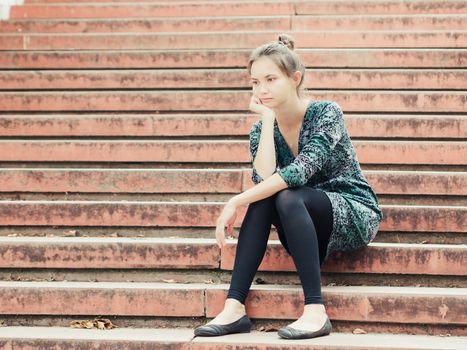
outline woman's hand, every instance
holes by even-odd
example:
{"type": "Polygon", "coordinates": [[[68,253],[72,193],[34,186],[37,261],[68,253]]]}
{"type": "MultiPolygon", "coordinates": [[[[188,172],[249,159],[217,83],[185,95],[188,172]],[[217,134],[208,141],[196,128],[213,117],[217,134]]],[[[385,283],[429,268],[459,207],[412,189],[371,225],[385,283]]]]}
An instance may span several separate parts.
{"type": "Polygon", "coordinates": [[[237,215],[236,211],[237,209],[236,205],[230,201],[225,205],[221,214],[218,218],[216,222],[216,233],[215,231],[217,241],[219,248],[223,248],[226,244],[225,239],[225,232],[224,230],[225,226],[228,226],[228,233],[231,238],[233,230],[233,225],[237,215]]]}
{"type": "Polygon", "coordinates": [[[254,95],[252,95],[250,101],[249,109],[250,111],[264,115],[265,114],[274,114],[273,110],[263,104],[262,103],[260,99],[254,95]]]}

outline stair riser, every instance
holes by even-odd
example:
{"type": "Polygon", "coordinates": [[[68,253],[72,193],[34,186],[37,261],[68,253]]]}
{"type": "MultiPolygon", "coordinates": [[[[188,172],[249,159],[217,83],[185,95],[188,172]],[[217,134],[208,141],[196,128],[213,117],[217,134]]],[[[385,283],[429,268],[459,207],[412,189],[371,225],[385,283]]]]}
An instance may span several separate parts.
{"type": "MultiPolygon", "coordinates": [[[[0,111],[116,111],[120,112],[129,111],[169,111],[173,112],[180,111],[200,112],[205,111],[247,111],[249,101],[252,95],[250,91],[162,91],[127,91],[103,92],[99,91],[77,92],[5,92],[0,95],[0,111]]],[[[342,90],[336,91],[308,90],[307,94],[315,100],[336,100],[345,112],[397,112],[464,113],[467,108],[467,100],[464,92],[451,91],[447,92],[437,91],[395,91],[348,91],[342,90]]]]}
{"type": "MultiPolygon", "coordinates": [[[[82,239],[74,240],[70,238],[60,243],[48,240],[8,238],[0,239],[0,267],[5,268],[46,268],[91,269],[99,268],[114,269],[193,269],[233,270],[237,244],[230,243],[221,250],[215,243],[171,243],[155,240],[151,243],[140,242],[135,244],[120,242],[110,243],[92,241],[85,243],[82,239]]],[[[463,268],[467,263],[467,249],[455,246],[445,246],[415,245],[403,247],[388,244],[384,245],[375,244],[353,252],[339,253],[329,259],[321,268],[323,272],[356,273],[376,273],[440,275],[464,276],[463,268]]],[[[295,264],[280,243],[268,245],[264,257],[258,271],[296,271],[295,264]]]]}
{"type": "MultiPolygon", "coordinates": [[[[271,34],[253,33],[232,33],[194,35],[190,34],[154,34],[150,33],[138,34],[128,34],[122,33],[110,34],[106,33],[82,35],[74,34],[5,34],[0,38],[0,46],[5,50],[60,50],[95,49],[99,50],[108,49],[155,49],[159,50],[164,49],[251,49],[271,40],[271,34]]],[[[440,31],[434,30],[414,33],[410,32],[376,31],[370,34],[364,30],[360,31],[336,32],[324,30],[320,32],[294,32],[294,37],[299,44],[301,48],[309,47],[320,48],[366,48],[370,47],[375,48],[385,47],[390,48],[463,48],[467,39],[467,31],[440,31]]]]}
{"type": "MultiPolygon", "coordinates": [[[[96,136],[113,136],[117,137],[138,136],[162,137],[203,136],[207,138],[222,136],[240,136],[246,138],[254,122],[260,117],[252,112],[247,114],[241,113],[232,114],[228,113],[204,115],[183,113],[175,114],[153,114],[149,115],[127,114],[120,115],[116,114],[36,114],[32,117],[25,114],[8,114],[0,116],[0,136],[30,136],[83,136],[88,138],[96,136]]],[[[438,138],[447,139],[466,138],[467,118],[460,115],[418,115],[410,116],[403,114],[396,115],[384,114],[352,114],[344,112],[344,117],[347,130],[353,140],[359,137],[398,138],[418,138],[423,139],[438,138]]]]}
{"type": "Polygon", "coordinates": [[[110,32],[115,33],[120,32],[124,33],[137,32],[172,32],[219,31],[249,31],[253,27],[258,30],[269,31],[274,30],[278,31],[297,30],[319,30],[341,28],[346,28],[354,30],[387,30],[396,28],[400,30],[406,29],[411,30],[464,30],[467,25],[467,18],[461,15],[457,16],[443,15],[426,15],[428,16],[419,15],[403,17],[396,15],[372,17],[332,16],[325,18],[320,18],[309,16],[292,17],[286,16],[275,18],[257,18],[253,19],[245,18],[199,19],[184,18],[182,23],[179,18],[175,19],[166,18],[162,19],[96,20],[79,21],[72,19],[67,20],[35,21],[18,21],[12,20],[0,23],[0,32],[7,33],[39,33],[43,32],[52,33],[89,33],[110,32]]]}
{"type": "Polygon", "coordinates": [[[232,3],[202,4],[159,4],[134,5],[102,4],[92,5],[86,4],[75,6],[68,4],[60,4],[53,6],[31,4],[22,6],[13,6],[11,10],[11,18],[94,18],[99,17],[104,18],[155,17],[162,16],[169,17],[190,16],[195,13],[199,16],[208,16],[213,17],[227,14],[235,16],[257,15],[259,12],[262,16],[271,15],[283,15],[332,14],[353,14],[357,13],[376,14],[442,13],[466,13],[466,4],[460,1],[445,1],[441,2],[427,0],[414,5],[409,2],[387,1],[380,3],[361,1],[352,2],[348,1],[334,2],[322,1],[309,3],[305,2],[289,3],[270,3],[232,3]]]}
{"type": "MultiPolygon", "coordinates": [[[[177,72],[168,70],[161,71],[146,71],[94,72],[90,71],[70,72],[50,72],[46,71],[38,72],[0,72],[0,89],[7,90],[20,90],[81,89],[85,90],[106,89],[156,89],[221,88],[246,88],[251,86],[248,81],[249,76],[247,72],[234,70],[177,72]]],[[[467,72],[457,70],[445,71],[433,70],[415,71],[401,70],[396,72],[380,71],[367,72],[363,71],[325,70],[315,69],[305,74],[304,83],[304,88],[311,89],[345,89],[351,86],[355,89],[424,89],[428,86],[432,89],[467,89],[467,72]]]]}
{"type": "MultiPolygon", "coordinates": [[[[170,316],[215,317],[223,308],[227,292],[224,288],[203,288],[194,286],[190,288],[145,289],[139,288],[132,289],[82,288],[23,288],[12,287],[1,287],[2,296],[10,303],[0,305],[0,314],[36,315],[108,315],[131,316],[170,316]]],[[[335,287],[322,287],[323,299],[330,319],[353,321],[411,323],[457,324],[462,325],[467,324],[464,311],[467,306],[467,299],[460,291],[458,295],[449,295],[441,297],[424,295],[390,295],[355,292],[338,292],[335,287]]],[[[249,292],[246,303],[249,316],[253,318],[288,319],[299,317],[303,309],[303,292],[300,286],[281,290],[262,290],[257,287],[249,292]]]]}
{"type": "MultiPolygon", "coordinates": [[[[135,202],[131,203],[119,202],[54,202],[32,202],[0,201],[0,225],[19,226],[99,226],[142,227],[146,226],[181,227],[187,226],[192,227],[214,227],[223,205],[210,203],[202,204],[177,204],[146,202],[135,202]]],[[[379,227],[380,231],[445,232],[454,232],[465,233],[465,207],[431,207],[391,206],[381,205],[384,217],[379,227]]],[[[233,227],[240,227],[246,211],[246,206],[240,207],[233,227]]]]}
{"type": "MultiPolygon", "coordinates": [[[[147,196],[151,198],[170,199],[193,198],[197,193],[212,194],[212,199],[218,197],[228,197],[224,193],[239,193],[255,185],[251,180],[251,170],[233,170],[225,169],[217,171],[190,170],[186,171],[181,171],[174,169],[170,171],[158,170],[124,170],[120,169],[106,170],[39,169],[35,170],[11,169],[3,169],[0,173],[0,192],[17,192],[10,195],[0,194],[0,198],[6,199],[15,196],[22,199],[67,199],[73,199],[73,195],[69,193],[65,196],[60,193],[70,192],[77,193],[76,199],[106,199],[105,194],[112,193],[117,195],[121,194],[121,198],[138,198],[131,195],[154,194],[160,193],[161,195],[147,196]]],[[[435,173],[377,172],[364,170],[363,174],[379,197],[385,195],[400,195],[408,200],[413,200],[415,196],[430,195],[425,201],[432,201],[434,196],[467,196],[467,173],[435,173]],[[414,197],[407,197],[410,193],[414,197]]],[[[443,198],[447,202],[456,202],[455,198],[443,198]]],[[[421,197],[418,202],[424,202],[421,197]]]]}
{"type": "MultiPolygon", "coordinates": [[[[248,141],[237,141],[233,140],[223,141],[186,141],[156,141],[152,140],[124,141],[117,140],[105,141],[76,141],[72,140],[64,141],[36,140],[32,141],[24,140],[2,140],[0,144],[0,161],[27,161],[36,162],[40,161],[67,162],[91,161],[96,162],[153,162],[176,163],[180,162],[201,163],[235,163],[244,162],[246,166],[250,166],[251,160],[248,141]]],[[[360,141],[356,140],[352,142],[360,164],[421,164],[466,165],[467,142],[417,141],[360,141]]]]}
{"type": "MultiPolygon", "coordinates": [[[[45,68],[54,69],[77,68],[81,69],[94,68],[145,68],[149,69],[160,68],[186,68],[186,62],[190,61],[190,66],[194,68],[217,67],[245,67],[251,49],[241,50],[231,50],[213,49],[206,52],[199,48],[195,51],[180,50],[170,51],[88,51],[54,51],[50,52],[44,51],[20,51],[12,52],[4,51],[0,56],[0,68],[7,69],[33,68],[38,69],[45,68]]],[[[467,67],[467,51],[459,49],[439,49],[428,50],[412,48],[408,50],[378,48],[372,49],[335,49],[331,48],[321,49],[315,47],[311,49],[295,48],[305,66],[311,67],[361,68],[363,56],[366,68],[456,68],[467,67]]]]}

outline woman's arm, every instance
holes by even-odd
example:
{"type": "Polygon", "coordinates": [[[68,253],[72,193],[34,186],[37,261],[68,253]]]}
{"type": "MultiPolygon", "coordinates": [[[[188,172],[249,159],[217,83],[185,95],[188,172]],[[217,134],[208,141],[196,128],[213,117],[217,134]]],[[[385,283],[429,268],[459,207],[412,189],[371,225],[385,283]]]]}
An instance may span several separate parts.
{"type": "Polygon", "coordinates": [[[274,113],[263,113],[261,117],[261,124],[254,124],[250,132],[250,151],[252,159],[253,168],[252,179],[256,186],[232,198],[229,202],[235,203],[237,207],[241,205],[257,201],[270,196],[275,193],[287,187],[286,182],[276,173],[276,160],[274,134],[274,125],[275,117],[274,113]]]}
{"type": "Polygon", "coordinates": [[[224,231],[226,224],[229,235],[232,235],[234,222],[236,217],[236,209],[241,205],[257,201],[270,196],[288,186],[285,182],[276,172],[276,159],[274,137],[274,126],[275,116],[273,112],[263,107],[258,109],[258,99],[254,96],[251,97],[250,109],[261,114],[262,118],[262,128],[259,123],[255,123],[250,131],[250,150],[252,158],[253,167],[252,180],[257,185],[230,199],[224,207],[222,212],[216,222],[216,230],[215,235],[220,249],[225,245],[225,235],[224,231]],[[259,174],[256,170],[257,166],[259,169],[259,174]]]}
{"type": "Polygon", "coordinates": [[[236,207],[263,199],[272,195],[279,191],[288,187],[286,183],[278,173],[273,174],[255,186],[233,197],[229,201],[229,203],[234,204],[236,207]]]}
{"type": "Polygon", "coordinates": [[[259,182],[269,177],[275,172],[276,164],[276,159],[274,139],[274,125],[275,115],[270,113],[262,115],[261,120],[261,128],[258,123],[254,125],[250,133],[250,151],[252,155],[253,171],[254,171],[253,178],[255,183],[259,182]]]}
{"type": "Polygon", "coordinates": [[[337,103],[332,102],[325,107],[319,117],[317,131],[303,148],[292,163],[260,182],[255,182],[256,186],[246,191],[231,198],[229,202],[238,206],[250,203],[268,197],[281,190],[288,187],[294,187],[304,185],[329,159],[334,148],[342,137],[345,132],[345,125],[342,110],[337,103]]]}

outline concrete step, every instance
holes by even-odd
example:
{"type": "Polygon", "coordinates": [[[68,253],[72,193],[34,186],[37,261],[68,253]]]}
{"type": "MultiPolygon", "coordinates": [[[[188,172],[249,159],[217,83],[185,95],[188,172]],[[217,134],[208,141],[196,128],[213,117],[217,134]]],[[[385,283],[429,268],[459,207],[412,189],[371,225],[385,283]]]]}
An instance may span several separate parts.
{"type": "MultiPolygon", "coordinates": [[[[264,16],[285,15],[290,15],[294,14],[294,6],[292,2],[265,2],[267,1],[253,3],[249,2],[219,2],[221,3],[197,2],[194,1],[190,2],[173,4],[169,3],[114,3],[116,4],[106,3],[56,4],[26,4],[19,6],[13,6],[11,9],[11,18],[121,18],[144,17],[189,17],[195,13],[199,16],[207,16],[212,17],[229,15],[230,16],[243,16],[256,15],[259,13],[264,16]]],[[[442,6],[443,9],[449,13],[456,10],[457,3],[450,6],[442,6]]]]}
{"type": "MultiPolygon", "coordinates": [[[[244,163],[250,166],[251,160],[248,140],[124,140],[40,140],[22,140],[15,139],[11,140],[0,140],[0,161],[28,161],[32,162],[45,161],[58,162],[56,161],[73,162],[83,161],[100,162],[153,162],[176,163],[180,162],[199,163],[244,163]]],[[[382,141],[356,140],[352,142],[358,158],[361,164],[402,164],[467,165],[467,160],[465,156],[467,148],[467,142],[461,141],[382,141]]]]}
{"type": "Polygon", "coordinates": [[[262,331],[254,331],[243,334],[238,333],[219,337],[194,337],[194,328],[119,328],[102,330],[98,329],[79,329],[67,327],[33,327],[19,326],[17,327],[0,327],[0,342],[6,350],[25,350],[33,348],[43,348],[52,347],[57,350],[70,350],[80,348],[98,347],[99,349],[117,347],[122,350],[134,350],[162,348],[167,349],[181,349],[204,350],[213,349],[224,350],[231,349],[233,345],[237,348],[247,348],[253,350],[278,350],[286,348],[291,350],[302,349],[312,349],[341,350],[348,349],[351,343],[354,350],[404,350],[408,349],[417,350],[464,350],[467,337],[438,335],[434,336],[398,334],[363,334],[341,333],[333,331],[330,335],[313,339],[289,340],[280,338],[276,330],[262,331]]]}
{"type": "Polygon", "coordinates": [[[410,1],[403,1],[389,0],[382,2],[336,0],[332,1],[316,1],[308,2],[304,1],[272,2],[268,1],[252,2],[224,2],[214,3],[206,2],[168,3],[116,4],[102,3],[62,4],[27,4],[20,6],[12,6],[11,11],[11,18],[98,18],[147,17],[162,16],[166,17],[181,16],[189,16],[195,12],[198,16],[208,16],[212,17],[223,16],[227,13],[231,16],[264,15],[299,15],[322,14],[353,14],[357,13],[374,14],[444,13],[448,14],[457,13],[467,13],[467,6],[463,0],[448,0],[441,2],[434,0],[428,0],[416,1],[415,5],[410,1]]]}
{"type": "MultiPolygon", "coordinates": [[[[192,226],[186,225],[177,227],[163,226],[62,226],[41,225],[37,226],[7,226],[0,226],[0,237],[91,237],[98,238],[121,237],[133,238],[137,237],[156,238],[177,238],[210,239],[214,238],[214,226],[192,226]]],[[[412,231],[408,230],[394,231],[381,227],[373,242],[377,243],[436,244],[456,244],[463,245],[467,244],[467,237],[462,230],[452,231],[412,231]]],[[[465,286],[465,279],[461,281],[450,280],[445,284],[440,284],[428,278],[424,278],[419,280],[425,286],[433,286],[452,287],[465,286]]],[[[381,280],[375,280],[359,279],[359,284],[354,280],[347,284],[366,285],[373,285],[377,283],[385,283],[381,280]]],[[[272,226],[269,236],[270,240],[279,240],[277,230],[272,226]]],[[[411,285],[413,281],[399,280],[395,285],[411,285]]],[[[6,273],[0,274],[0,279],[10,280],[14,278],[6,273]]],[[[239,230],[239,225],[233,228],[233,237],[237,237],[239,230]]],[[[284,275],[272,283],[285,283],[284,275]]],[[[121,280],[121,276],[117,273],[116,278],[109,279],[110,281],[121,280]]],[[[86,273],[78,280],[89,280],[86,273]]],[[[342,273],[337,283],[343,283],[342,273]]],[[[58,280],[67,279],[61,275],[58,280]]],[[[396,276],[392,275],[392,281],[396,280],[396,276]]],[[[150,279],[143,279],[142,281],[155,281],[150,279]]],[[[184,282],[187,276],[182,276],[184,282]]],[[[382,203],[383,209],[386,204],[382,203]]],[[[58,279],[53,277],[52,281],[58,279]]],[[[142,274],[147,278],[147,274],[142,274]]]]}
{"type": "Polygon", "coordinates": [[[395,14],[390,15],[378,14],[367,14],[363,13],[357,16],[353,15],[303,15],[291,17],[291,29],[296,31],[313,29],[314,30],[321,29],[332,30],[346,28],[350,30],[366,30],[370,31],[395,29],[399,30],[403,28],[407,30],[448,30],[446,29],[460,30],[465,29],[467,24],[465,22],[467,19],[465,14],[425,14],[421,13],[413,14],[395,14]]]}
{"type": "MultiPolygon", "coordinates": [[[[149,32],[137,33],[97,33],[83,34],[77,33],[51,34],[47,33],[19,34],[5,33],[0,38],[0,46],[4,50],[76,50],[97,49],[101,50],[144,49],[164,49],[168,50],[179,49],[234,49],[253,48],[271,40],[275,33],[246,31],[241,33],[235,32],[218,32],[186,33],[170,32],[154,34],[149,32]]],[[[298,48],[314,47],[319,48],[377,48],[381,47],[396,48],[465,48],[467,41],[467,30],[436,30],[398,31],[390,30],[372,31],[362,30],[358,31],[340,30],[331,31],[327,30],[310,30],[306,31],[285,31],[294,36],[298,48]]]]}
{"type": "MultiPolygon", "coordinates": [[[[0,303],[0,347],[73,349],[84,347],[225,349],[233,347],[278,348],[375,349],[464,349],[467,337],[467,282],[463,267],[467,258],[465,190],[466,186],[465,81],[467,4],[463,0],[313,1],[195,1],[87,2],[83,0],[26,0],[26,5],[12,7],[13,20],[0,22],[0,90],[0,135],[0,253],[0,295],[9,302],[0,303]],[[382,199],[383,220],[376,240],[360,251],[337,254],[323,266],[323,296],[335,330],[331,336],[311,340],[287,342],[263,331],[297,318],[303,310],[303,295],[293,261],[277,240],[274,228],[258,275],[247,300],[247,310],[255,325],[255,333],[215,338],[193,338],[194,325],[217,315],[224,304],[237,246],[237,239],[228,239],[226,248],[218,249],[212,229],[229,193],[238,193],[252,186],[247,132],[257,117],[246,111],[249,98],[245,68],[251,49],[271,39],[279,31],[294,34],[299,55],[313,72],[307,73],[313,98],[335,100],[344,108],[346,121],[366,177],[382,199]],[[108,316],[125,328],[105,333],[79,333],[80,339],[64,321],[98,314],[108,316]],[[355,328],[386,334],[350,334],[355,328]],[[49,237],[51,231],[75,237],[49,237]],[[443,335],[429,338],[401,333],[443,335]],[[122,88],[135,91],[84,91],[122,88]],[[179,236],[143,238],[141,234],[179,236]],[[32,276],[43,281],[24,281],[32,276]],[[9,326],[50,326],[45,328],[9,326]],[[203,165],[200,169],[182,168],[203,165]],[[406,168],[418,171],[393,171],[406,168]]],[[[247,208],[243,206],[234,225],[237,233],[247,208]]]]}
{"type": "MultiPolygon", "coordinates": [[[[0,237],[0,264],[3,268],[30,269],[188,269],[192,270],[199,269],[232,270],[237,246],[237,239],[228,239],[225,247],[220,249],[214,239],[164,238],[130,238],[54,237],[0,237]]],[[[436,275],[464,276],[463,266],[467,263],[467,245],[417,244],[371,243],[367,246],[355,252],[340,252],[330,257],[322,267],[321,272],[344,273],[436,275]]],[[[278,240],[269,240],[264,258],[257,271],[296,271],[294,262],[278,240]]]]}
{"type": "MultiPolygon", "coordinates": [[[[86,193],[178,193],[182,194],[197,193],[237,193],[242,192],[254,185],[251,179],[251,169],[111,169],[79,169],[67,168],[63,169],[45,168],[24,169],[18,168],[2,168],[0,175],[0,192],[51,193],[69,192],[86,193]]],[[[378,196],[387,194],[398,195],[438,195],[461,196],[467,195],[467,172],[461,172],[364,170],[363,173],[378,196]]]]}
{"type": "MultiPolygon", "coordinates": [[[[52,71],[0,71],[0,90],[45,90],[76,89],[85,90],[108,89],[173,89],[244,88],[251,87],[249,80],[249,74],[243,69],[215,69],[167,70],[111,70],[99,71],[91,70],[69,71],[56,70],[52,71]]],[[[456,69],[357,69],[353,70],[343,69],[313,69],[305,74],[304,87],[308,89],[345,89],[351,86],[355,89],[423,89],[427,88],[439,90],[467,89],[467,71],[456,69]]]]}
{"type": "MultiPolygon", "coordinates": [[[[8,21],[0,22],[0,32],[35,33],[79,33],[120,32],[124,33],[137,32],[169,32],[238,31],[249,30],[253,27],[262,31],[281,30],[290,30],[290,16],[249,16],[227,17],[172,17],[168,18],[160,17],[149,18],[85,19],[12,19],[8,21]]],[[[421,19],[419,27],[430,29],[448,29],[441,23],[436,25],[436,22],[442,22],[449,23],[456,27],[463,21],[462,15],[452,15],[451,19],[436,15],[430,15],[425,20],[421,19]],[[430,27],[429,22],[433,22],[430,27]]]]}
{"type": "MultiPolygon", "coordinates": [[[[179,49],[169,50],[88,50],[60,50],[48,51],[42,50],[21,51],[9,50],[0,52],[0,69],[65,69],[70,68],[77,69],[100,68],[132,69],[141,68],[151,69],[160,68],[186,68],[186,62],[190,62],[190,68],[206,68],[245,67],[246,63],[251,52],[251,49],[223,49],[213,48],[208,50],[200,48],[196,50],[179,49]]],[[[463,68],[467,67],[467,49],[459,48],[444,49],[440,48],[339,48],[295,48],[306,67],[364,68],[463,68]]]]}
{"type": "Polygon", "coordinates": [[[346,15],[277,16],[217,17],[187,17],[157,18],[103,19],[17,19],[0,22],[0,32],[35,33],[45,32],[50,33],[77,33],[120,32],[124,33],[135,32],[174,32],[231,31],[249,31],[252,27],[262,31],[312,30],[324,29],[331,30],[347,28],[351,30],[388,30],[392,29],[425,30],[461,30],[467,28],[467,15],[461,14],[412,14],[402,15],[364,15],[360,16],[346,15]]]}
{"type": "MultiPolygon", "coordinates": [[[[23,4],[39,4],[43,5],[50,4],[63,4],[78,5],[82,3],[88,3],[90,0],[23,0],[23,4]]],[[[137,0],[132,2],[141,3],[155,3],[180,2],[193,2],[193,0],[169,0],[171,1],[163,0],[137,0]]],[[[128,3],[128,0],[99,0],[94,3],[102,3],[104,4],[109,2],[124,3],[128,3]]],[[[228,2],[232,2],[232,0],[202,0],[202,2],[228,2]]],[[[246,3],[255,2],[254,0],[235,0],[238,2],[242,2],[246,3]]],[[[284,0],[266,0],[269,2],[275,2],[273,1],[280,2],[284,0]]]]}
{"type": "MultiPolygon", "coordinates": [[[[139,266],[116,267],[115,260],[132,254],[127,248],[134,244],[133,252],[142,252],[137,247],[145,245],[149,248],[142,253],[147,257],[158,250],[157,246],[174,247],[174,256],[180,256],[187,253],[176,250],[183,244],[172,244],[166,242],[184,242],[185,247],[196,250],[202,241],[210,242],[214,245],[213,230],[205,231],[206,238],[183,238],[180,232],[174,231],[170,237],[142,238],[144,235],[133,233],[133,237],[125,237],[131,242],[126,244],[115,238],[118,234],[109,232],[107,236],[95,236],[91,239],[99,248],[103,246],[100,242],[107,242],[106,247],[116,248],[109,262],[99,258],[94,259],[95,265],[90,267],[78,267],[77,255],[72,249],[80,246],[73,238],[79,237],[83,240],[89,238],[87,230],[62,230],[61,235],[52,235],[44,232],[42,236],[30,236],[30,231],[17,231],[24,235],[17,234],[14,228],[5,228],[7,242],[13,238],[22,238],[21,243],[15,240],[7,253],[3,254],[5,264],[0,271],[0,280],[9,281],[31,281],[120,282],[197,283],[202,282],[214,284],[230,283],[232,275],[232,267],[219,268],[221,262],[230,263],[233,250],[224,249],[216,262],[218,267],[200,266],[196,260],[191,267],[183,268],[168,257],[166,252],[161,253],[160,267],[151,268],[158,263],[145,261],[139,266]],[[32,257],[21,266],[8,265],[9,256],[25,250],[31,237],[42,242],[38,247],[38,253],[33,257],[29,250],[24,255],[25,259],[32,257]],[[41,260],[44,244],[55,242],[55,238],[72,239],[55,252],[64,259],[56,262],[48,255],[41,260]],[[161,244],[155,243],[150,247],[145,243],[153,241],[166,243],[161,244]],[[187,241],[196,241],[197,243],[187,246],[187,241]],[[111,245],[109,238],[114,242],[121,242],[111,245]],[[173,266],[163,265],[165,261],[173,266]]],[[[425,240],[408,234],[407,241],[420,243],[387,243],[385,232],[380,232],[374,241],[360,252],[347,252],[340,257],[337,254],[321,267],[321,286],[367,286],[467,288],[467,279],[461,267],[454,272],[449,268],[450,264],[442,265],[444,261],[456,258],[462,260],[467,242],[451,244],[447,243],[429,244],[437,235],[447,241],[447,235],[442,233],[434,233],[425,240]],[[389,263],[384,256],[401,260],[392,264],[387,271],[381,266],[388,267],[389,263]],[[352,266],[343,266],[340,258],[348,259],[352,266]],[[444,270],[449,271],[445,274],[434,273],[444,270]],[[423,266],[425,255],[428,266],[423,266]],[[436,253],[440,256],[439,263],[436,259],[436,253]]],[[[300,286],[300,279],[293,264],[289,263],[290,258],[282,253],[276,231],[271,229],[269,245],[264,261],[255,275],[254,284],[274,284],[300,286]],[[271,261],[271,254],[278,254],[279,260],[271,261]]],[[[84,248],[81,256],[93,257],[94,251],[84,248]]],[[[236,240],[227,239],[229,249],[236,245],[236,240]]],[[[208,260],[203,258],[206,254],[201,253],[202,263],[209,264],[208,260]]],[[[42,325],[35,321],[33,325],[42,325]]],[[[0,326],[3,319],[0,315],[0,326]]],[[[208,246],[207,251],[212,252],[208,246]]]]}
{"type": "MultiPolygon", "coordinates": [[[[225,284],[194,283],[190,284],[172,283],[77,282],[50,282],[0,281],[0,290],[4,299],[11,302],[0,304],[0,313],[4,315],[108,315],[131,316],[214,317],[222,310],[229,285],[225,284]]],[[[397,323],[408,324],[419,323],[463,325],[467,324],[465,313],[467,305],[467,288],[400,287],[366,286],[322,286],[323,297],[329,317],[336,320],[397,323]]],[[[284,319],[292,319],[300,316],[303,311],[303,291],[301,286],[265,285],[252,285],[246,301],[247,312],[251,318],[284,319]]]]}
{"type": "MultiPolygon", "coordinates": [[[[111,111],[126,112],[130,111],[187,112],[197,112],[246,111],[251,97],[251,91],[225,90],[179,90],[175,91],[165,90],[150,91],[146,90],[134,91],[65,91],[15,92],[9,91],[0,93],[0,111],[6,112],[17,111],[111,111]]],[[[397,113],[401,112],[422,113],[464,113],[467,108],[467,102],[464,91],[443,91],[421,90],[410,91],[386,90],[310,90],[306,92],[316,100],[332,100],[338,102],[345,112],[365,112],[369,113],[382,112],[397,113]]]]}
{"type": "MultiPolygon", "coordinates": [[[[106,136],[135,137],[181,137],[185,136],[196,137],[241,136],[247,139],[252,125],[260,117],[256,114],[239,112],[233,113],[153,113],[149,114],[125,113],[102,113],[98,114],[56,113],[51,114],[37,113],[33,115],[25,114],[1,114],[0,119],[0,137],[30,137],[34,136],[75,137],[81,136],[86,137],[106,136]]],[[[344,110],[344,116],[346,127],[352,139],[368,137],[381,139],[390,138],[448,139],[467,139],[467,116],[460,114],[396,114],[348,113],[344,110]]]]}
{"type": "MultiPolygon", "coordinates": [[[[56,3],[67,4],[78,5],[81,3],[88,3],[90,0],[23,0],[23,4],[58,4],[56,3]]],[[[141,3],[167,3],[167,0],[137,0],[132,2],[141,3]]],[[[123,3],[128,3],[128,0],[99,0],[95,3],[106,3],[110,2],[123,3]]],[[[212,3],[213,2],[217,3],[218,2],[232,2],[232,0],[202,0],[202,2],[212,3]]],[[[192,3],[194,0],[171,0],[168,2],[187,2],[192,3]]],[[[237,0],[237,2],[250,3],[256,1],[252,0],[237,0]]],[[[269,2],[280,2],[283,0],[266,0],[269,2]]]]}
{"type": "MultiPolygon", "coordinates": [[[[221,202],[188,202],[124,201],[101,201],[57,200],[53,201],[25,200],[20,201],[10,200],[1,200],[0,205],[0,226],[82,226],[157,227],[216,227],[215,222],[225,204],[221,202]]],[[[456,232],[460,234],[465,233],[465,225],[467,206],[431,206],[387,205],[381,205],[384,216],[379,228],[380,231],[442,232],[456,232]]],[[[239,228],[246,212],[246,205],[239,208],[234,227],[239,228]]]]}

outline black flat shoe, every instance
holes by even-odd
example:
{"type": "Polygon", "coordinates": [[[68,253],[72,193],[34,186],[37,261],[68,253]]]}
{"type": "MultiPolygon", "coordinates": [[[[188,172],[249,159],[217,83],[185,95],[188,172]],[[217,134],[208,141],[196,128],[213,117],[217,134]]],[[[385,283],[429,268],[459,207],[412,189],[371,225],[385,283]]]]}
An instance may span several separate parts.
{"type": "Polygon", "coordinates": [[[200,326],[194,329],[194,336],[218,336],[235,333],[250,333],[252,323],[246,314],[239,319],[231,323],[223,325],[212,324],[200,326]]]}
{"type": "Polygon", "coordinates": [[[322,328],[314,332],[301,330],[288,326],[284,328],[279,329],[278,334],[281,337],[287,339],[305,339],[317,337],[322,336],[329,335],[332,329],[332,325],[330,321],[329,316],[322,328]]]}

